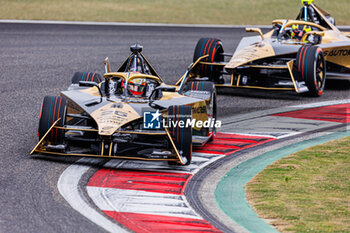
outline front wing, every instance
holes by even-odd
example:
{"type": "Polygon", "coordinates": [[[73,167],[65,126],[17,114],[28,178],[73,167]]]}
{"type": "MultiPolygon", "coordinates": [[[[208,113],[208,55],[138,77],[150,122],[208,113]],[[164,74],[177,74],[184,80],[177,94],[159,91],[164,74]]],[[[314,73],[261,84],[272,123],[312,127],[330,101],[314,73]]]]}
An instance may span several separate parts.
{"type": "MultiPolygon", "coordinates": [[[[304,82],[301,82],[296,79],[296,75],[293,73],[293,69],[295,61],[291,60],[285,65],[246,65],[238,68],[249,69],[256,69],[273,70],[277,70],[284,71],[289,74],[289,81],[291,84],[286,87],[272,86],[268,86],[250,85],[244,84],[242,80],[243,76],[236,70],[228,70],[228,72],[223,72],[223,75],[229,75],[229,81],[223,84],[216,83],[215,86],[218,87],[243,88],[241,89],[256,89],[278,91],[294,91],[297,93],[304,93],[309,91],[307,87],[304,82]]],[[[205,59],[208,56],[203,56],[196,61],[193,66],[192,71],[194,75],[189,79],[190,82],[202,77],[197,77],[195,74],[196,66],[203,65],[220,66],[224,68],[226,65],[226,63],[222,63],[202,62],[201,60],[205,59]]],[[[177,83],[178,86],[181,83],[183,76],[177,83]]],[[[283,80],[286,82],[287,80],[283,80]]]]}
{"type": "Polygon", "coordinates": [[[166,127],[162,133],[158,131],[153,133],[151,132],[122,131],[118,131],[118,133],[125,134],[150,135],[148,136],[162,136],[168,139],[171,143],[172,148],[175,153],[162,156],[160,155],[152,157],[132,156],[121,156],[113,154],[113,140],[102,139],[101,144],[102,142],[100,153],[96,154],[90,153],[86,153],[83,151],[72,151],[59,145],[52,145],[47,138],[47,136],[51,131],[55,129],[87,131],[92,131],[92,129],[88,129],[76,128],[78,129],[62,127],[56,126],[60,119],[58,119],[49,129],[30,153],[32,155],[36,153],[67,156],[95,157],[104,158],[126,159],[139,160],[162,161],[170,161],[177,162],[181,164],[185,164],[184,163],[174,142],[166,127]]]}

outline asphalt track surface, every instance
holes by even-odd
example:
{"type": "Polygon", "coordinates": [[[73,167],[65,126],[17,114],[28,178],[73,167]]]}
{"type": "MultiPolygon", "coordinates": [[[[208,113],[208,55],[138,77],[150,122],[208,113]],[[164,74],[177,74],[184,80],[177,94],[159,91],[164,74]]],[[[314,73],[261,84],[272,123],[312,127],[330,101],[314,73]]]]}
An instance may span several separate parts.
{"type": "MultiPolygon", "coordinates": [[[[60,91],[66,89],[75,71],[91,71],[103,73],[103,59],[108,56],[111,60],[112,68],[116,68],[129,54],[129,45],[140,42],[144,47],[144,53],[167,83],[172,84],[181,76],[192,61],[193,50],[198,39],[202,37],[216,37],[222,39],[226,52],[233,52],[241,37],[247,35],[243,29],[215,28],[146,27],[112,26],[43,25],[19,24],[0,24],[0,79],[1,83],[0,104],[1,149],[0,170],[0,232],[103,232],[103,230],[73,210],[59,194],[57,188],[57,180],[65,168],[74,162],[76,158],[64,158],[40,157],[36,159],[30,158],[29,152],[37,142],[37,130],[40,105],[44,95],[58,95],[60,91]]],[[[251,90],[222,90],[218,100],[219,118],[253,111],[306,103],[349,98],[349,87],[343,83],[331,83],[321,98],[310,98],[291,93],[270,93],[251,90]]]]}

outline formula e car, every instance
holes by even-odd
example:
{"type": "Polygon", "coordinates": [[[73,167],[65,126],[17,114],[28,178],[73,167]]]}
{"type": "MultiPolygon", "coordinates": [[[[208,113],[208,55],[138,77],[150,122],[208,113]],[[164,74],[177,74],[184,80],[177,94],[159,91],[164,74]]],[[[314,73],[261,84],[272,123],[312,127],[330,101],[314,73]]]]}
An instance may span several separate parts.
{"type": "Polygon", "coordinates": [[[77,156],[89,156],[107,158],[166,161],[170,164],[188,165],[191,161],[192,155],[192,146],[201,146],[214,138],[216,123],[216,93],[214,84],[210,82],[188,82],[178,88],[167,86],[142,53],[142,46],[134,44],[131,48],[131,55],[127,58],[116,72],[111,72],[108,57],[105,61],[105,73],[102,78],[100,74],[78,72],[74,74],[71,84],[67,91],[62,91],[59,96],[46,96],[42,103],[38,131],[39,141],[31,153],[77,156]]]}
{"type": "MultiPolygon", "coordinates": [[[[219,39],[211,38],[203,38],[198,41],[195,49],[193,61],[197,61],[197,67],[192,69],[189,81],[201,80],[205,79],[215,82],[216,86],[225,87],[296,91],[298,93],[308,92],[312,96],[319,96],[323,93],[326,79],[335,79],[350,80],[350,33],[340,31],[334,24],[334,20],[329,14],[313,4],[311,0],[302,0],[304,5],[296,20],[274,20],[272,30],[265,34],[258,28],[246,28],[246,32],[256,32],[259,36],[242,38],[234,54],[225,54],[222,43],[219,39]],[[225,61],[225,57],[230,57],[230,61],[225,61]]],[[[181,84],[181,78],[177,84],[181,84]]]]}

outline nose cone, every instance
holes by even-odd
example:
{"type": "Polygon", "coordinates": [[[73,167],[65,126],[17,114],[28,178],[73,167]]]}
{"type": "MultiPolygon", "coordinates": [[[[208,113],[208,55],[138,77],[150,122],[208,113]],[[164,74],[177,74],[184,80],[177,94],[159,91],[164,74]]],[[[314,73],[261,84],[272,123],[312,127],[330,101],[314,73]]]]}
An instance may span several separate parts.
{"type": "Polygon", "coordinates": [[[91,114],[98,126],[99,134],[105,136],[109,136],[111,135],[122,126],[141,117],[130,105],[123,103],[110,103],[95,111],[91,114]]]}
{"type": "Polygon", "coordinates": [[[252,61],[268,57],[274,56],[275,54],[273,47],[268,43],[262,42],[261,42],[246,47],[236,52],[228,63],[227,65],[226,63],[225,69],[234,69],[238,67],[246,64],[252,61]]]}

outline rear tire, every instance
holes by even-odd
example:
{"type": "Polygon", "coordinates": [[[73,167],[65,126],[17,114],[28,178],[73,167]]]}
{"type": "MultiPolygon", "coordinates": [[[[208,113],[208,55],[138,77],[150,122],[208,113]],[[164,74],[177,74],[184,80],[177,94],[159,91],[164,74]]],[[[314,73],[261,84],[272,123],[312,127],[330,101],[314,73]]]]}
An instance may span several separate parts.
{"type": "Polygon", "coordinates": [[[89,72],[76,72],[73,76],[71,82],[73,84],[79,84],[80,81],[88,81],[97,83],[101,83],[102,81],[103,80],[101,75],[97,73],[89,72]]]}
{"type": "MultiPolygon", "coordinates": [[[[63,126],[65,122],[66,111],[67,101],[64,97],[45,96],[42,103],[39,124],[38,135],[40,140],[46,133],[53,124],[56,121],[60,118],[59,122],[58,122],[57,126],[63,126]]],[[[55,144],[59,144],[63,142],[64,136],[64,130],[58,129],[52,129],[47,136],[47,139],[51,142],[55,144]]]]}
{"type": "MultiPolygon", "coordinates": [[[[180,154],[185,165],[190,165],[192,158],[192,126],[186,127],[179,127],[179,124],[176,125],[170,124],[169,129],[170,134],[180,154]]],[[[191,120],[192,118],[192,111],[190,106],[175,105],[168,108],[168,113],[169,121],[176,122],[178,123],[182,121],[186,123],[188,119],[191,120]]],[[[169,164],[173,165],[175,163],[169,162],[169,164]]]]}
{"type": "Polygon", "coordinates": [[[309,90],[309,95],[314,97],[318,97],[322,95],[325,87],[326,77],[326,66],[324,56],[321,48],[317,46],[304,46],[298,50],[296,61],[296,65],[298,76],[298,81],[304,81],[309,90]]]}
{"type": "Polygon", "coordinates": [[[206,91],[211,93],[215,92],[215,86],[213,82],[207,81],[192,81],[187,83],[184,89],[185,92],[190,91],[206,91]]]}
{"type": "MultiPolygon", "coordinates": [[[[214,38],[201,38],[197,43],[194,53],[193,62],[195,62],[201,57],[206,55],[210,56],[201,61],[203,61],[204,62],[211,62],[215,63],[224,62],[224,57],[222,54],[224,51],[223,46],[221,40],[214,38]]],[[[201,77],[208,77],[213,81],[216,83],[223,83],[222,75],[223,67],[224,66],[203,65],[199,65],[198,71],[198,75],[201,77]]]]}

